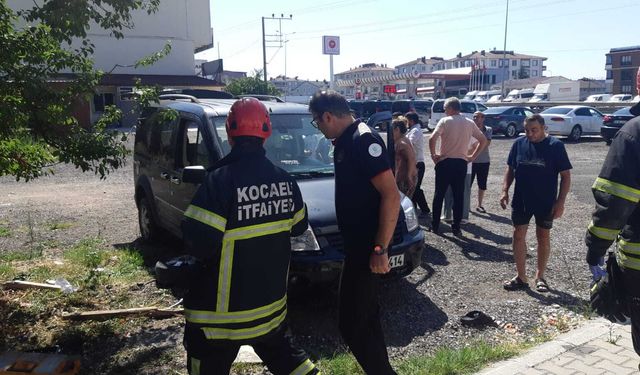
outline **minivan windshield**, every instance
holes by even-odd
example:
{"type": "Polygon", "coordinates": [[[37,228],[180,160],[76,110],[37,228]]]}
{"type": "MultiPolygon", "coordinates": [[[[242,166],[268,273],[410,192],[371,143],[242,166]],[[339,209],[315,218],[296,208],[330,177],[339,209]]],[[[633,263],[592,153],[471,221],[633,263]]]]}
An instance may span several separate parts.
{"type": "MultiPolygon", "coordinates": [[[[277,166],[299,178],[311,178],[321,176],[332,176],[334,172],[333,163],[333,144],[317,129],[311,125],[312,114],[272,114],[270,117],[272,125],[272,135],[265,141],[266,156],[277,166]]],[[[221,141],[224,154],[226,155],[231,151],[225,128],[226,116],[218,116],[211,119],[218,137],[221,141]]]]}

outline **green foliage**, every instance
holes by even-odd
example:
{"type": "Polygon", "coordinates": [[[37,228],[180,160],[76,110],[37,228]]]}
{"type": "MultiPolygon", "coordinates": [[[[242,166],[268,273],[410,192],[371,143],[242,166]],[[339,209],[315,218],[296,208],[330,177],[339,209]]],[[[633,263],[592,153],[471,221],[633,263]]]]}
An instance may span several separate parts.
{"type": "Polygon", "coordinates": [[[276,96],[282,94],[272,83],[263,81],[262,78],[262,70],[254,70],[253,76],[236,79],[227,85],[225,91],[226,91],[234,95],[255,94],[268,95],[272,95],[276,96]]]}
{"type": "Polygon", "coordinates": [[[11,231],[9,227],[5,224],[0,224],[0,237],[7,237],[11,236],[11,231]]]}
{"type": "MultiPolygon", "coordinates": [[[[127,152],[114,133],[106,130],[106,124],[118,121],[122,114],[114,108],[108,108],[103,119],[92,129],[81,128],[72,112],[76,104],[90,101],[103,72],[94,70],[92,58],[94,47],[87,35],[90,24],[96,23],[116,38],[122,38],[124,29],[133,27],[131,13],[136,10],[145,10],[149,13],[156,11],[160,0],[46,0],[35,2],[24,2],[34,6],[18,11],[11,10],[5,0],[0,0],[0,50],[2,54],[0,61],[0,176],[9,175],[26,181],[53,172],[48,167],[55,162],[72,163],[84,171],[92,171],[104,178],[110,171],[123,165],[127,152]],[[59,72],[72,72],[61,81],[59,72]]],[[[155,62],[171,51],[169,45],[162,50],[136,63],[135,67],[146,66],[155,62]]]]}

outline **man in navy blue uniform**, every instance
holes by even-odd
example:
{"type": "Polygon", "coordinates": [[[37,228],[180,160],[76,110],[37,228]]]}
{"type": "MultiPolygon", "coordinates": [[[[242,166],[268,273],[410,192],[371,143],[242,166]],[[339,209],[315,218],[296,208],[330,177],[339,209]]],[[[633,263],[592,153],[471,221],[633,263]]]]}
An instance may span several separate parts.
{"type": "Polygon", "coordinates": [[[184,299],[186,321],[184,343],[187,353],[188,370],[190,375],[228,374],[241,345],[252,345],[272,373],[306,375],[319,372],[302,350],[293,346],[286,326],[287,304],[287,281],[291,250],[290,237],[302,234],[309,227],[306,209],[297,183],[287,172],[275,166],[266,158],[263,143],[272,133],[269,115],[265,105],[253,98],[243,98],[233,104],[227,117],[226,130],[232,148],[230,153],[210,169],[186,211],[182,230],[187,252],[204,264],[202,271],[190,275],[190,288],[184,299]]]}
{"type": "Polygon", "coordinates": [[[393,235],[399,213],[400,197],[390,165],[386,147],[379,135],[365,124],[355,120],[344,97],[333,91],[322,91],[315,94],[310,101],[309,109],[313,117],[312,123],[329,139],[334,139],[335,191],[335,201],[338,224],[343,237],[346,256],[341,278],[339,304],[339,327],[343,338],[362,367],[367,374],[395,374],[390,365],[380,321],[378,297],[378,274],[384,274],[390,271],[387,250],[393,235]]]}
{"type": "Polygon", "coordinates": [[[537,244],[537,268],[535,280],[536,291],[548,293],[549,289],[544,274],[550,253],[550,231],[554,219],[562,217],[566,197],[570,189],[570,171],[572,167],[563,143],[554,137],[546,135],[543,116],[536,114],[525,119],[525,136],[515,141],[509,153],[500,203],[504,210],[509,202],[509,189],[515,178],[514,196],[512,201],[513,245],[514,258],[518,275],[503,284],[505,290],[515,290],[528,288],[526,272],[526,235],[530,219],[535,216],[537,244]],[[558,175],[560,175],[560,189],[558,192],[558,175]]]}

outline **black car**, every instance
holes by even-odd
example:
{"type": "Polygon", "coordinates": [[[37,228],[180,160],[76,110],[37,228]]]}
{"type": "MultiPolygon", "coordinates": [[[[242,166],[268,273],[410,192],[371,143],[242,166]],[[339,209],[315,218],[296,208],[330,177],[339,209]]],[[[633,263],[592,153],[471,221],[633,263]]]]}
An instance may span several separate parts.
{"type": "Polygon", "coordinates": [[[630,106],[620,109],[609,115],[605,115],[603,119],[603,123],[601,129],[601,136],[605,141],[607,145],[611,144],[613,138],[618,131],[626,122],[634,117],[630,112],[630,106]]]}
{"type": "Polygon", "coordinates": [[[525,118],[534,114],[530,108],[517,106],[501,106],[489,108],[483,112],[485,116],[484,125],[492,128],[494,134],[500,133],[507,137],[511,138],[516,137],[519,133],[524,131],[524,120],[525,118]]]}
{"type": "MultiPolygon", "coordinates": [[[[226,116],[235,100],[217,99],[199,99],[184,95],[162,96],[160,105],[144,112],[136,131],[133,162],[136,202],[142,239],[149,241],[161,239],[166,232],[180,238],[183,215],[198,187],[193,176],[203,177],[204,171],[231,151],[225,129],[226,116]]],[[[305,105],[265,101],[272,121],[272,134],[265,142],[266,155],[274,164],[290,173],[297,180],[309,213],[309,228],[303,235],[291,239],[292,253],[290,272],[291,279],[315,282],[338,280],[344,257],[343,240],[338,228],[334,203],[333,144],[311,125],[312,116],[305,105]]],[[[424,233],[419,224],[411,200],[403,196],[400,213],[389,252],[391,271],[390,277],[407,275],[421,263],[424,240],[424,233]]]]}

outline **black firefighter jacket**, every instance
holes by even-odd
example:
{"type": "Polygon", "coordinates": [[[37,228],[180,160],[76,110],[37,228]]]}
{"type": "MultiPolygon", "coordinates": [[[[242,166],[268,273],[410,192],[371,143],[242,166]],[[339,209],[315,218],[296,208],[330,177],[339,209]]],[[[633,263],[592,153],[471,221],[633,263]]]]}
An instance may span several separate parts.
{"type": "Polygon", "coordinates": [[[308,227],[307,214],[298,185],[288,173],[272,164],[266,157],[264,149],[258,146],[238,145],[214,167],[210,169],[185,213],[183,231],[187,252],[206,263],[206,271],[193,276],[184,303],[187,324],[200,327],[208,339],[250,344],[276,330],[282,325],[287,313],[286,289],[291,250],[290,237],[302,234],[308,227]]]}
{"type": "MultiPolygon", "coordinates": [[[[640,191],[640,117],[635,117],[624,125],[618,132],[613,140],[601,171],[592,188],[596,203],[596,208],[586,234],[586,243],[588,248],[587,261],[590,265],[596,265],[613,241],[617,241],[616,248],[616,258],[621,268],[640,271],[640,191]]],[[[640,102],[630,110],[636,116],[640,115],[640,102]]]]}

